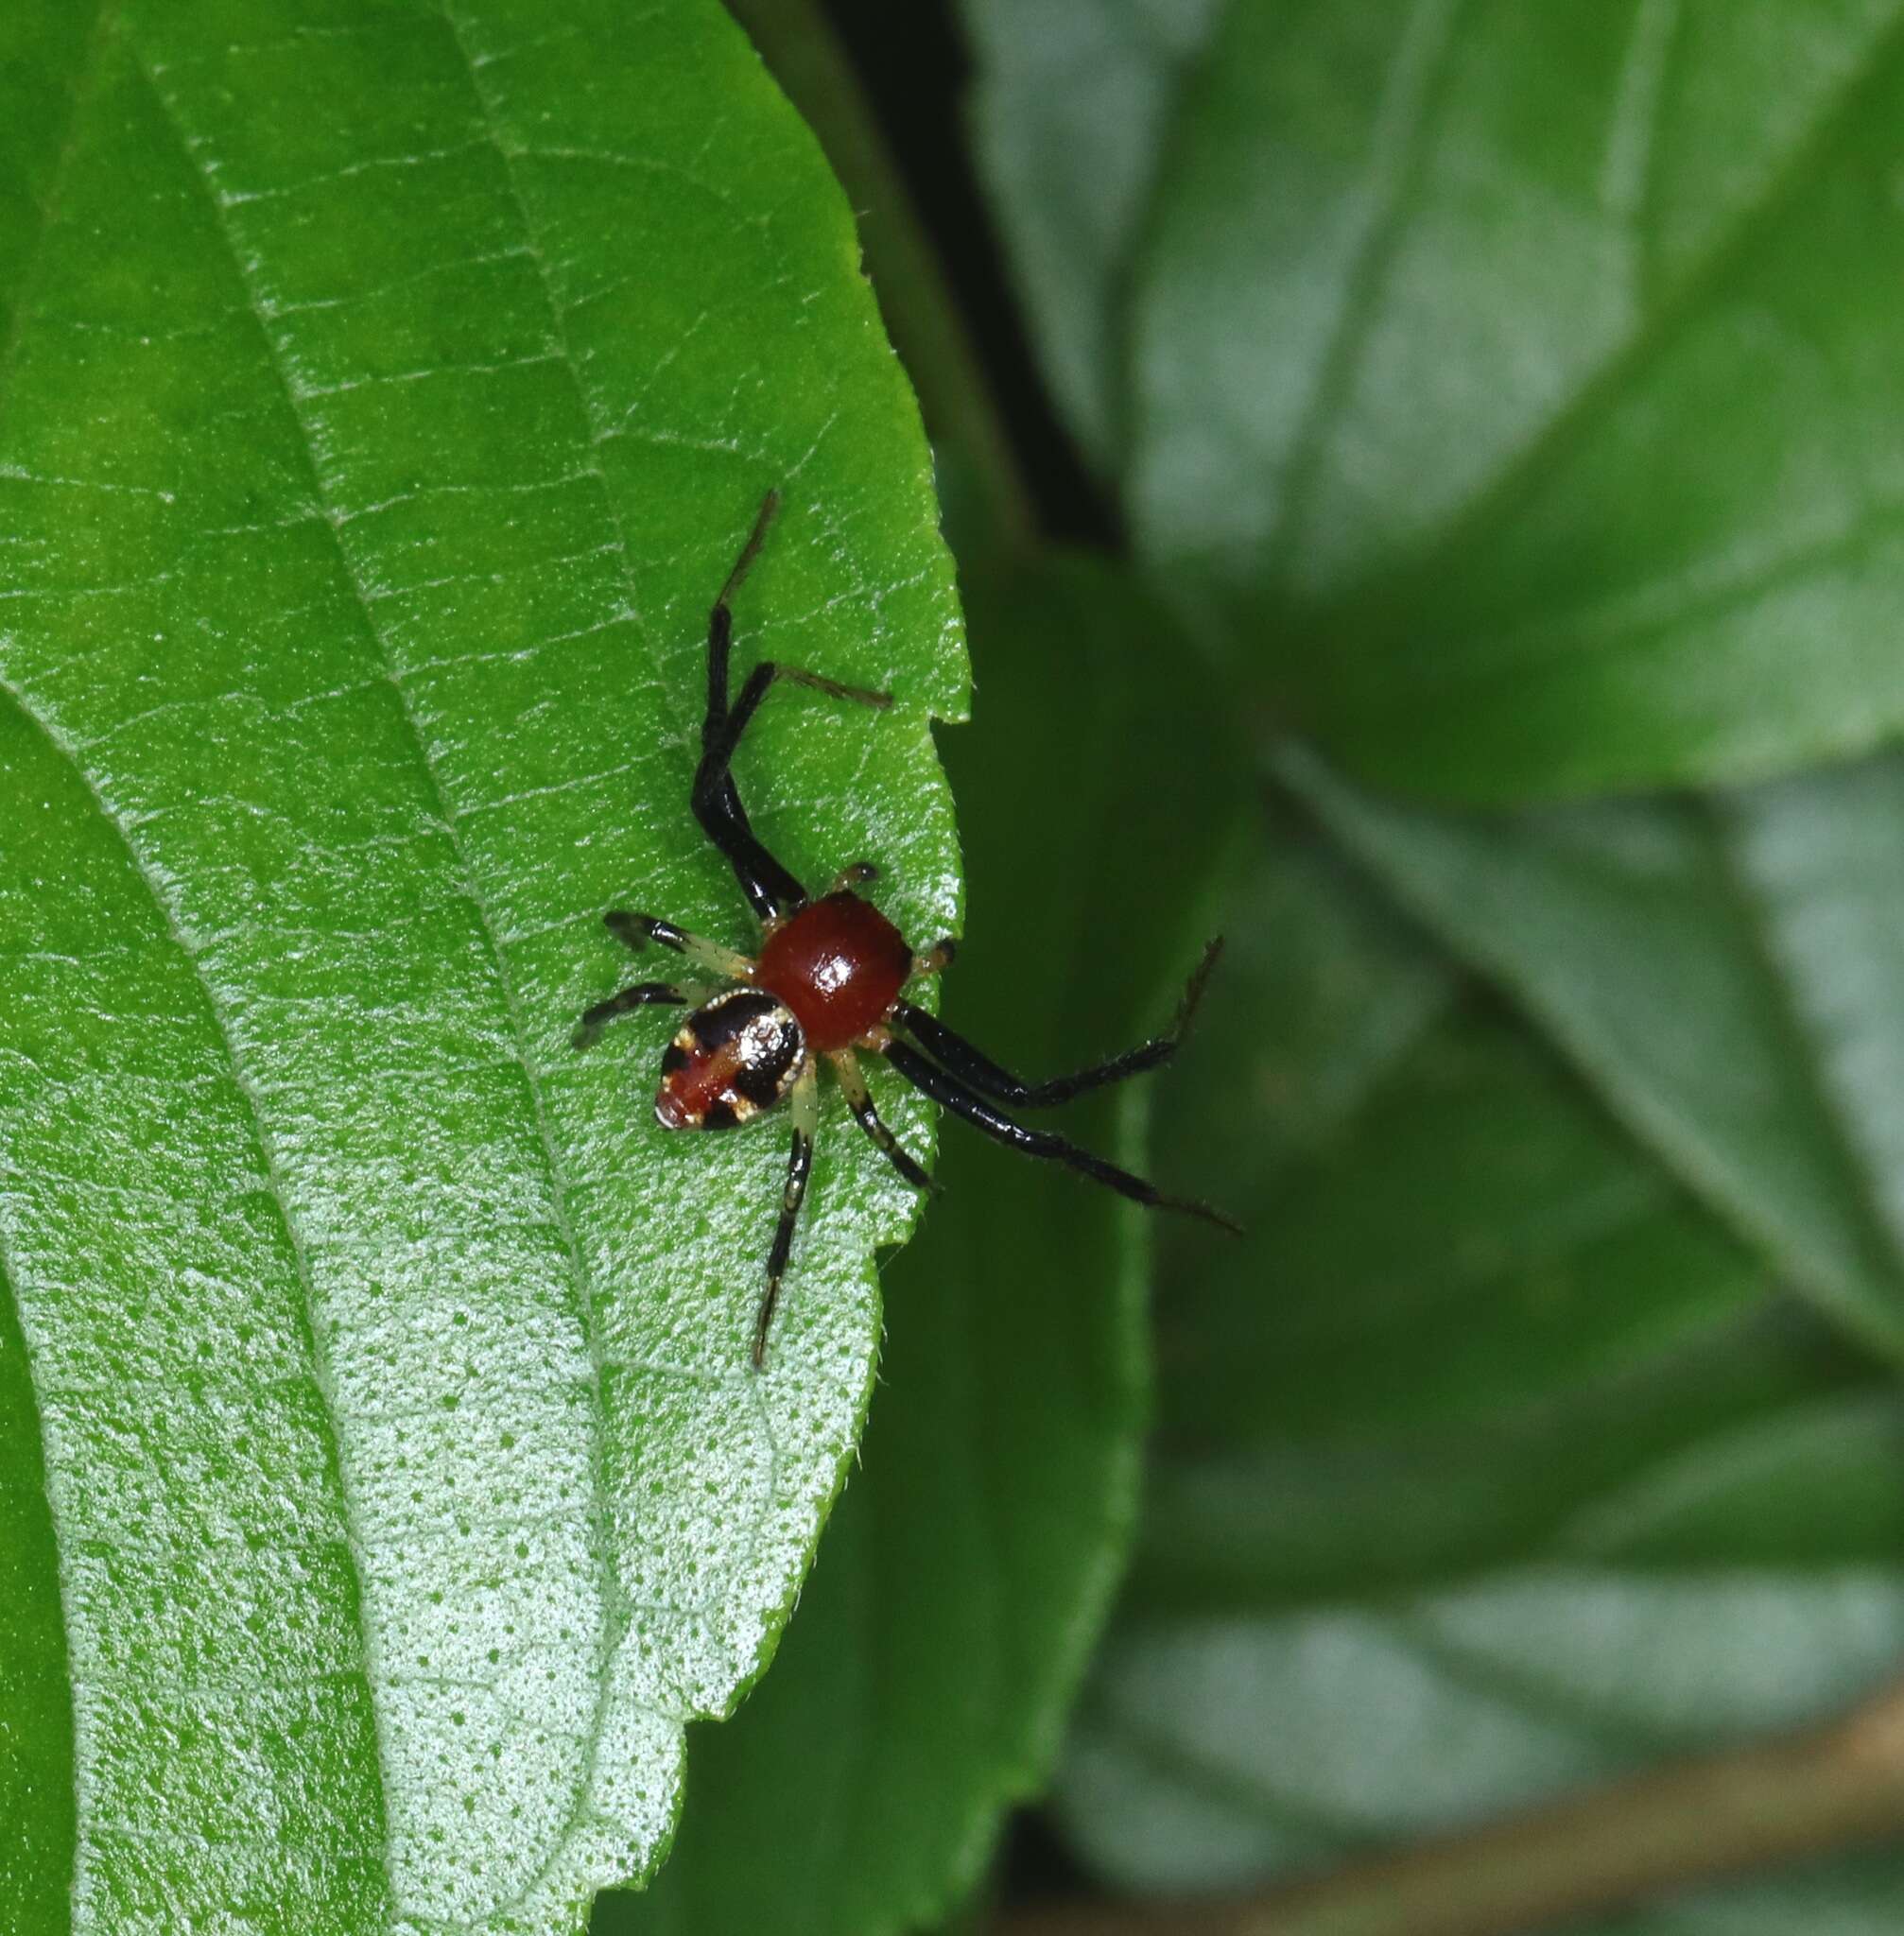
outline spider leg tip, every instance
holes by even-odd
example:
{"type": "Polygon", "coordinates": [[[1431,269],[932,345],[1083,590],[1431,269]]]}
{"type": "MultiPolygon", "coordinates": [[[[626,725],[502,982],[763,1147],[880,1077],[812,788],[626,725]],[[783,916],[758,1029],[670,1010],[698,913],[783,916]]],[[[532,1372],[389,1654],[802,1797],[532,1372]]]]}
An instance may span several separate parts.
{"type": "Polygon", "coordinates": [[[756,1372],[764,1369],[768,1340],[781,1288],[781,1276],[770,1275],[767,1291],[757,1313],[750,1355],[751,1364],[756,1372]]]}

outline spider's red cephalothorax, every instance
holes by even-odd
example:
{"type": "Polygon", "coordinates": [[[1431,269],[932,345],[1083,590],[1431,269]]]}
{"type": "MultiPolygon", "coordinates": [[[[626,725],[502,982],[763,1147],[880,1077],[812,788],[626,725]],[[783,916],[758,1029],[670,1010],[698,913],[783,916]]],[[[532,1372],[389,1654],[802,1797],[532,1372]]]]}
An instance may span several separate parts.
{"type": "Polygon", "coordinates": [[[823,1053],[846,1048],[885,1022],[906,983],[919,971],[912,952],[897,929],[876,908],[849,890],[840,889],[805,906],[770,931],[755,965],[755,983],[779,998],[798,1021],[812,1049],[823,1053]]]}
{"type": "Polygon", "coordinates": [[[953,959],[950,939],[916,956],[894,925],[854,890],[878,877],[865,861],[847,869],[825,895],[815,899],[753,832],[733,780],[731,761],[748,724],[772,683],[786,680],[867,705],[888,707],[890,698],[766,661],[756,665],[736,698],[730,698],[731,599],[755,558],[779,502],[770,491],[709,615],[709,697],[690,804],[703,830],[727,859],[765,930],[757,959],[700,938],[661,918],[614,909],[604,918],[612,931],[635,950],[656,942],[684,956],[721,990],[663,982],[635,983],[586,1011],[575,1033],[576,1046],[587,1047],[615,1016],[656,1002],[691,1009],[664,1053],[654,1115],[666,1130],[733,1128],[790,1097],[794,1130],[788,1176],[753,1338],[753,1361],[760,1365],[809,1174],[819,1109],[816,1057],[828,1061],[860,1126],[910,1184],[929,1190],[931,1181],[879,1117],[856,1056],[859,1048],[881,1056],[918,1089],[1003,1143],[1065,1164],[1145,1205],[1186,1212],[1235,1231],[1231,1220],[1202,1203],[1173,1197],[1056,1134],[1025,1127],[996,1105],[1047,1106],[1157,1065],[1174,1051],[1221,945],[1212,942],[1187,985],[1171,1030],[1099,1064],[1041,1083],[1024,1083],[903,994],[910,979],[936,973],[953,959]]]}

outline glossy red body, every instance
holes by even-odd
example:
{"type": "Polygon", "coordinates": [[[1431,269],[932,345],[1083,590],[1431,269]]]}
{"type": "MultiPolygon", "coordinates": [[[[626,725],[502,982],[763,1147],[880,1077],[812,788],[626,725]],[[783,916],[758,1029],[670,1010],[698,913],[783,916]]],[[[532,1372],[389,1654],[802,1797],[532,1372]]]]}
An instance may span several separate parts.
{"type": "Polygon", "coordinates": [[[849,1046],[883,1020],[913,971],[912,954],[900,933],[878,910],[851,891],[839,891],[807,904],[777,928],[765,942],[758,957],[754,982],[792,1011],[811,1050],[822,1053],[849,1046]]]}

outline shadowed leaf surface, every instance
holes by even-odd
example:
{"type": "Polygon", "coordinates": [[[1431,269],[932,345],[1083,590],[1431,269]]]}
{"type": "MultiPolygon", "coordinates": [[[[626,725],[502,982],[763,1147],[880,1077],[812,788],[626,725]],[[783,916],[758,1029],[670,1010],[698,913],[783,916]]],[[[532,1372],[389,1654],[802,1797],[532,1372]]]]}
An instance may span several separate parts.
{"type": "MultiPolygon", "coordinates": [[[[957,847],[926,723],[964,708],[960,626],[912,401],[878,331],[845,206],[811,143],[717,6],[687,0],[651,9],[287,3],[105,9],[81,48],[56,7],[15,9],[5,78],[27,199],[4,205],[9,335],[0,357],[0,1251],[32,1374],[31,1409],[8,1350],[4,1497],[31,1491],[38,1436],[63,1604],[73,1720],[70,1773],[33,1772],[32,1858],[0,1866],[8,1927],[137,1932],[238,1920],[259,1931],[572,1929],[596,1886],[643,1871],[672,1819],[685,1720],[723,1712],[770,1651],[859,1423],[878,1329],[872,1250],[905,1234],[911,1201],[829,1110],[814,1196],[764,1377],[745,1362],[785,1152],[779,1133],[666,1139],[648,1105],[665,1018],[634,1019],[584,1061],[566,1041],[579,1010],[639,972],[599,927],[604,906],[632,903],[751,946],[744,904],[686,815],[708,605],[770,485],[786,507],[740,604],[741,645],[896,695],[887,716],[778,695],[740,766],[756,823],[807,878],[870,856],[908,933],[939,934],[958,916],[957,847]]],[[[44,1624],[47,1551],[27,1539],[0,1621],[44,1624]]],[[[895,1122],[921,1148],[923,1113],[893,1098],[895,1122]]]]}

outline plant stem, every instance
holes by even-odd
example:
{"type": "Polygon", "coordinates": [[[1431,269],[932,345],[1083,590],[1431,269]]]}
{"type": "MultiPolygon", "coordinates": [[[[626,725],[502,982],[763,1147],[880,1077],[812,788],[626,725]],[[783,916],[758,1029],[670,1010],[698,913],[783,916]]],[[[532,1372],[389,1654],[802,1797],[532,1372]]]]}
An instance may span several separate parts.
{"type": "Polygon", "coordinates": [[[1013,1919],[1000,1927],[1012,1936],[1513,1936],[1593,1911],[1608,1910],[1696,1884],[1904,1835],[1904,1683],[1899,1681],[1831,1725],[1654,1771],[1606,1789],[1422,1842],[1321,1877],[1239,1899],[1094,1905],[1013,1919]]]}
{"type": "Polygon", "coordinates": [[[993,540],[1013,550],[1028,543],[1036,526],[1032,501],[956,300],[858,85],[848,58],[814,0],[728,0],[728,6],[793,104],[813,130],[857,213],[866,261],[889,331],[915,387],[929,437],[971,484],[993,540]]]}

